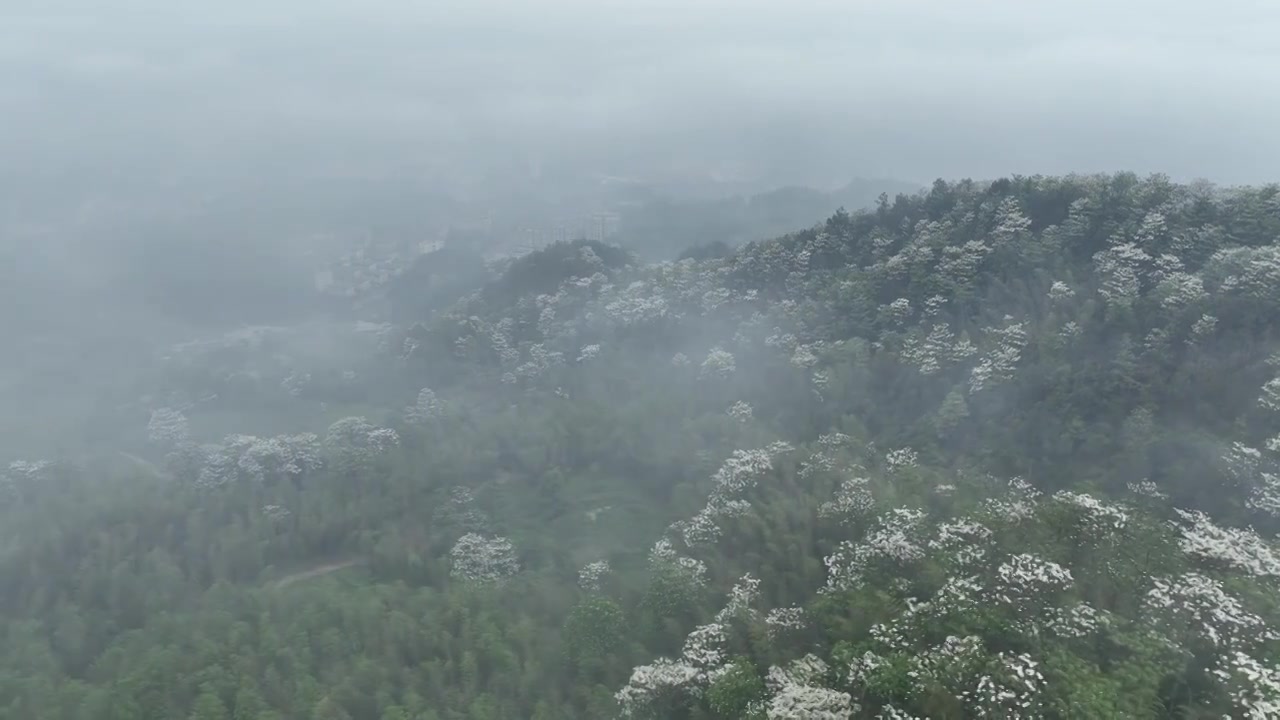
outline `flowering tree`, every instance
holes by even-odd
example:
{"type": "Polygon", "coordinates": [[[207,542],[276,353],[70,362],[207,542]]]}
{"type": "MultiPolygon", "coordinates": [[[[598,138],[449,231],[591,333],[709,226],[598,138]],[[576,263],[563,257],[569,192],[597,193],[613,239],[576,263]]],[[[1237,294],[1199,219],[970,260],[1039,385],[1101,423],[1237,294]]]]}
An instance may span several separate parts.
{"type": "Polygon", "coordinates": [[[184,413],[174,408],[164,407],[152,411],[148,425],[148,437],[151,442],[166,448],[175,446],[188,440],[190,435],[188,421],[184,413]]]}
{"type": "Polygon", "coordinates": [[[441,415],[443,407],[435,392],[429,388],[424,387],[419,391],[415,403],[404,410],[405,421],[412,424],[423,424],[441,415]]]}
{"type": "Polygon", "coordinates": [[[500,583],[518,572],[519,566],[514,547],[508,539],[501,537],[487,537],[474,533],[467,533],[458,539],[450,552],[452,564],[452,577],[459,579],[484,584],[500,583]]]}

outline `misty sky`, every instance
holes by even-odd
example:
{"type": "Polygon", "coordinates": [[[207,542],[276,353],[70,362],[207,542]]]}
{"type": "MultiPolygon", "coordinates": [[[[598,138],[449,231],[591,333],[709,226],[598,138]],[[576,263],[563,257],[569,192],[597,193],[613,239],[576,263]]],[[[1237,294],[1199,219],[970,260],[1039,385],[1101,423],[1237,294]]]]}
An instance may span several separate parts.
{"type": "Polygon", "coordinates": [[[427,172],[461,178],[508,164],[565,164],[618,174],[691,171],[772,175],[780,182],[832,183],[855,176],[892,176],[909,180],[1128,169],[1236,183],[1275,181],[1280,154],[1280,3],[1124,0],[1067,2],[915,0],[819,2],[815,0],[544,0],[540,2],[348,0],[226,0],[215,2],[5,0],[0,6],[0,145],[10,174],[54,179],[111,177],[145,184],[213,173],[272,177],[302,171],[365,173],[427,172]]]}

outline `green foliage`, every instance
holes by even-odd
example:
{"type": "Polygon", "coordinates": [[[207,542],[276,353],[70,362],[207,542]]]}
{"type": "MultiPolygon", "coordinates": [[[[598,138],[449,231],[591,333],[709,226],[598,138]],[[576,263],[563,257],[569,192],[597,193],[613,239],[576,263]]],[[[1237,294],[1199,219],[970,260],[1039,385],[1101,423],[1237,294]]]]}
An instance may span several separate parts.
{"type": "MultiPolygon", "coordinates": [[[[174,448],[136,445],[89,462],[17,463],[0,474],[0,717],[408,720],[611,718],[636,667],[670,668],[680,687],[635,685],[660,718],[757,718],[788,682],[794,698],[858,704],[858,719],[894,709],[936,719],[978,716],[980,679],[1006,682],[1031,660],[1042,679],[1026,706],[1045,718],[1153,718],[1239,714],[1249,696],[1221,679],[1232,657],[1183,617],[1167,624],[1149,602],[1158,581],[1181,589],[1192,572],[1257,621],[1241,647],[1267,668],[1280,657],[1274,576],[1233,560],[1182,552],[1187,532],[1174,508],[1198,508],[1248,539],[1218,542],[1264,565],[1280,522],[1271,515],[1280,417],[1260,401],[1280,339],[1280,224],[1274,187],[1219,191],[1126,175],[944,183],[790,234],[730,250],[709,245],[678,262],[641,267],[623,250],[595,242],[561,243],[514,261],[493,277],[473,257],[435,258],[457,274],[420,265],[390,292],[392,326],[352,376],[320,366],[296,396],[279,385],[311,372],[280,359],[307,353],[263,339],[175,359],[145,390],[189,409],[193,438],[174,448]],[[233,458],[222,482],[210,482],[208,448],[235,423],[262,436],[324,430],[337,419],[359,414],[400,436],[396,447],[325,447],[325,465],[284,473],[265,442],[233,458]],[[453,575],[452,551],[465,533],[510,540],[522,571],[500,583],[465,582],[453,575]],[[740,476],[726,457],[777,441],[792,447],[740,476]],[[425,385],[440,398],[440,413],[420,422],[404,414],[425,385]],[[611,574],[594,589],[576,584],[579,568],[607,558],[611,574]],[[760,586],[729,614],[727,593],[749,572],[760,586]],[[688,638],[714,624],[724,646],[689,649],[688,638]],[[1028,567],[1070,582],[1010,585],[1028,567]],[[685,564],[649,562],[660,537],[685,564]],[[892,512],[919,510],[900,526],[892,512]]],[[[986,716],[1017,717],[1002,706],[986,716]]]]}
{"type": "Polygon", "coordinates": [[[759,720],[764,717],[763,708],[767,695],[767,690],[763,681],[748,658],[737,658],[730,664],[725,672],[711,684],[706,693],[706,704],[716,717],[726,720],[759,720]]]}
{"type": "Polygon", "coordinates": [[[583,674],[592,675],[596,670],[623,651],[626,634],[625,619],[622,609],[613,601],[607,598],[591,596],[580,601],[570,612],[565,622],[563,635],[570,662],[576,665],[583,674]]]}

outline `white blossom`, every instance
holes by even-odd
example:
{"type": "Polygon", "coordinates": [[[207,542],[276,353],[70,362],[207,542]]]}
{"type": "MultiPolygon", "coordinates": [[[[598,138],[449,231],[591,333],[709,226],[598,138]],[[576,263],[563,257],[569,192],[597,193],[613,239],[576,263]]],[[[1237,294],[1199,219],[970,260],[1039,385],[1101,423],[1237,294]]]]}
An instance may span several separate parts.
{"type": "Polygon", "coordinates": [[[1221,657],[1212,673],[1225,687],[1238,715],[1233,716],[1252,720],[1265,720],[1280,717],[1280,669],[1263,664],[1244,652],[1235,651],[1221,657]]]}
{"type": "Polygon", "coordinates": [[[989,498],[982,503],[983,513],[990,519],[1002,522],[1020,522],[1031,517],[1035,512],[1041,493],[1022,478],[1016,477],[1009,482],[1008,491],[1001,497],[989,498]]]}
{"type": "Polygon", "coordinates": [[[1204,338],[1212,334],[1216,328],[1218,320],[1215,316],[1208,314],[1202,314],[1200,318],[1195,321],[1191,328],[1191,337],[1186,341],[1193,344],[1196,340],[1204,338]]]}
{"type": "Polygon", "coordinates": [[[718,523],[719,513],[717,507],[709,504],[688,520],[674,523],[672,529],[678,531],[686,546],[693,548],[713,543],[720,538],[722,531],[718,523]]]}
{"type": "Polygon", "coordinates": [[[1172,272],[1156,287],[1156,292],[1161,296],[1160,303],[1165,309],[1175,311],[1204,300],[1208,295],[1204,287],[1203,281],[1199,276],[1184,272],[1172,272]]]}
{"type": "Polygon", "coordinates": [[[376,427],[363,417],[352,416],[338,420],[329,426],[324,442],[325,448],[332,451],[361,454],[365,453],[380,452],[399,443],[399,438],[393,429],[376,427]]]}
{"type": "Polygon", "coordinates": [[[711,349],[702,363],[700,372],[704,376],[709,376],[721,378],[732,376],[736,369],[734,355],[719,347],[711,349]]]}
{"type": "Polygon", "coordinates": [[[770,700],[766,710],[767,720],[849,720],[858,707],[853,701],[849,693],[818,686],[792,684],[783,687],[770,700]]]}
{"type": "Polygon", "coordinates": [[[931,680],[959,697],[981,672],[981,664],[986,655],[982,639],[974,635],[962,637],[950,635],[941,644],[916,653],[909,659],[911,669],[907,673],[919,685],[924,685],[931,680]]]}
{"type": "Polygon", "coordinates": [[[1203,271],[1203,275],[1223,278],[1218,289],[1224,292],[1260,301],[1274,302],[1280,289],[1280,247],[1271,245],[1258,247],[1242,246],[1219,250],[1211,257],[1203,271]]]}
{"type": "Polygon", "coordinates": [[[735,450],[723,463],[712,477],[715,484],[712,494],[712,501],[725,500],[746,490],[756,484],[757,480],[772,470],[774,457],[790,449],[784,442],[764,448],[749,450],[735,450]]]}
{"type": "Polygon", "coordinates": [[[971,717],[1000,719],[1044,717],[1036,707],[1046,679],[1037,668],[1038,663],[1027,654],[999,653],[993,673],[981,676],[975,688],[963,695],[971,717]]]}
{"type": "Polygon", "coordinates": [[[925,557],[925,515],[920,509],[896,508],[881,515],[872,529],[859,543],[844,541],[837,546],[832,554],[825,557],[824,562],[828,570],[827,582],[821,592],[837,592],[861,587],[866,580],[867,573],[886,568],[897,568],[917,562],[925,557]]]}
{"type": "Polygon", "coordinates": [[[1223,457],[1224,467],[1229,478],[1238,485],[1249,485],[1259,472],[1263,460],[1261,452],[1256,448],[1247,446],[1237,441],[1232,443],[1232,445],[1223,457]]]}
{"type": "Polygon", "coordinates": [[[1104,611],[1100,611],[1087,603],[1081,602],[1064,608],[1055,608],[1051,610],[1050,617],[1045,623],[1046,629],[1062,638],[1078,638],[1087,636],[1110,623],[1110,615],[1104,611]]]}
{"type": "Polygon", "coordinates": [[[697,670],[693,681],[698,684],[704,686],[715,680],[722,673],[728,657],[726,646],[727,640],[724,626],[718,622],[697,626],[687,637],[681,655],[681,661],[697,670]]]}
{"type": "Polygon", "coordinates": [[[601,560],[590,563],[584,566],[579,572],[579,585],[585,592],[599,592],[601,588],[601,583],[605,575],[609,573],[611,569],[608,561],[601,560]]]}
{"type": "Polygon", "coordinates": [[[942,256],[937,266],[938,275],[956,289],[962,290],[971,288],[978,278],[978,272],[986,258],[990,255],[993,249],[981,240],[971,240],[961,246],[949,245],[942,249],[942,256]]]}
{"type": "Polygon", "coordinates": [[[910,317],[912,310],[910,302],[907,298],[898,298],[882,308],[882,312],[888,321],[896,325],[903,325],[910,317]]]}
{"type": "Polygon", "coordinates": [[[1250,494],[1245,503],[1249,509],[1264,513],[1272,517],[1280,517],[1280,477],[1273,473],[1261,472],[1259,476],[1259,483],[1251,489],[1250,494]]]}
{"type": "Polygon", "coordinates": [[[1145,479],[1141,481],[1128,483],[1127,486],[1128,490],[1135,495],[1156,500],[1163,500],[1168,499],[1168,495],[1160,490],[1156,484],[1149,480],[1145,479]]]}
{"type": "Polygon", "coordinates": [[[958,345],[948,323],[934,324],[926,337],[922,341],[915,335],[908,336],[904,343],[902,354],[903,359],[914,366],[922,375],[932,375],[941,370],[943,362],[960,360],[977,351],[970,345],[958,345]]]}
{"type": "Polygon", "coordinates": [[[1062,281],[1054,281],[1051,286],[1048,295],[1051,300],[1056,303],[1060,303],[1075,297],[1075,291],[1066,283],[1062,281]]]}
{"type": "Polygon", "coordinates": [[[990,600],[1009,609],[1019,625],[1028,630],[1047,611],[1055,607],[1057,597],[1073,586],[1074,582],[1070,570],[1049,560],[1027,553],[1020,553],[1012,556],[998,567],[996,573],[996,582],[992,589],[990,600]]]}
{"type": "Polygon", "coordinates": [[[235,434],[226,436],[221,444],[206,446],[189,459],[195,460],[200,468],[196,480],[197,486],[208,489],[242,480],[264,482],[270,479],[293,479],[318,469],[323,463],[320,453],[320,440],[313,432],[294,435],[282,435],[269,438],[259,438],[251,435],[235,434]]]}
{"type": "Polygon", "coordinates": [[[789,361],[792,366],[799,369],[806,369],[810,368],[818,362],[818,357],[814,353],[810,345],[802,344],[797,345],[789,361]]]}
{"type": "Polygon", "coordinates": [[[1180,549],[1188,555],[1243,571],[1249,575],[1271,577],[1280,576],[1280,558],[1271,545],[1250,529],[1219,527],[1202,511],[1185,511],[1179,509],[1175,511],[1183,522],[1178,527],[1181,533],[1180,549]]]}
{"type": "Polygon", "coordinates": [[[744,514],[750,504],[733,497],[754,486],[759,478],[772,469],[772,457],[792,449],[786,442],[776,442],[765,448],[747,451],[737,450],[726,460],[712,477],[715,484],[706,506],[689,521],[678,524],[687,544],[691,546],[711,542],[719,538],[720,532],[717,522],[719,518],[744,514]]]}
{"type": "Polygon", "coordinates": [[[886,467],[890,472],[917,467],[918,463],[918,454],[909,446],[888,452],[885,457],[885,463],[886,467]]]}
{"type": "Polygon", "coordinates": [[[927,317],[933,318],[939,316],[945,308],[948,301],[946,297],[941,295],[935,295],[926,299],[923,314],[927,317]]]}
{"type": "Polygon", "coordinates": [[[649,665],[638,666],[633,669],[628,684],[614,695],[619,706],[621,718],[630,718],[663,699],[683,694],[695,681],[700,671],[690,665],[681,661],[664,658],[659,658],[649,665]]]}
{"type": "Polygon", "coordinates": [[[687,355],[682,352],[677,352],[670,361],[672,366],[677,367],[685,367],[690,364],[690,360],[687,355]]]}
{"type": "Polygon", "coordinates": [[[667,300],[643,282],[636,281],[621,291],[612,299],[607,302],[603,308],[605,317],[615,326],[628,327],[652,323],[667,317],[671,313],[667,300]]]}
{"type": "Polygon", "coordinates": [[[1119,507],[1106,503],[1091,495],[1064,490],[1054,494],[1052,500],[1073,510],[1082,526],[1083,536],[1096,538],[1109,532],[1117,531],[1124,528],[1129,520],[1128,513],[1119,507]]]}
{"type": "Polygon", "coordinates": [[[148,425],[148,436],[150,441],[157,444],[168,446],[176,445],[185,441],[189,438],[189,429],[187,417],[180,411],[173,408],[165,407],[152,411],[148,425]]]}
{"type": "Polygon", "coordinates": [[[1266,409],[1275,412],[1280,412],[1280,376],[1267,382],[1262,389],[1262,394],[1259,400],[1259,404],[1266,409]]]}
{"type": "Polygon", "coordinates": [[[280,521],[288,518],[291,514],[289,510],[279,505],[271,504],[262,506],[261,513],[269,520],[274,521],[280,521]]]}
{"type": "Polygon", "coordinates": [[[853,477],[845,479],[837,490],[833,499],[821,505],[818,510],[819,516],[825,518],[833,518],[845,523],[856,521],[874,509],[874,499],[868,487],[869,479],[862,477],[853,477]]]}
{"type": "Polygon", "coordinates": [[[752,606],[760,596],[760,580],[747,572],[733,587],[730,592],[725,606],[715,616],[716,623],[726,623],[736,617],[751,617],[755,615],[755,611],[752,606]]]}
{"type": "Polygon", "coordinates": [[[784,667],[772,666],[767,674],[766,683],[773,695],[766,709],[766,717],[770,720],[849,720],[858,708],[848,693],[828,689],[817,684],[828,671],[826,663],[816,656],[810,654],[793,661],[784,667]]]}
{"type": "Polygon", "coordinates": [[[976,393],[988,388],[1011,380],[1014,376],[1017,364],[1020,360],[1022,351],[1028,341],[1023,323],[1013,323],[1001,328],[988,328],[986,332],[996,338],[996,345],[979,363],[972,371],[969,384],[971,393],[976,393]]]}
{"type": "Polygon", "coordinates": [[[1133,243],[1120,243],[1094,254],[1095,268],[1102,281],[1099,293],[1109,304],[1125,307],[1131,304],[1139,295],[1141,288],[1141,278],[1148,270],[1153,258],[1133,243]]]}
{"type": "Polygon", "coordinates": [[[710,313],[732,300],[732,291],[726,287],[718,287],[707,291],[701,296],[701,309],[704,314],[710,313]]]}
{"type": "Polygon", "coordinates": [[[876,720],[926,720],[923,718],[899,709],[892,705],[885,705],[876,716],[876,720]]]}
{"type": "Polygon", "coordinates": [[[580,363],[593,359],[599,355],[601,348],[600,344],[589,344],[581,347],[577,361],[580,363]]]}
{"type": "Polygon", "coordinates": [[[32,483],[40,481],[53,465],[50,461],[42,460],[32,461],[19,460],[10,462],[2,476],[15,483],[32,483]]]}
{"type": "Polygon", "coordinates": [[[727,415],[737,421],[743,423],[749,422],[753,416],[753,409],[751,405],[744,401],[736,401],[727,411],[727,415]]]}
{"type": "Polygon", "coordinates": [[[419,392],[414,405],[409,406],[404,413],[405,421],[411,424],[421,424],[439,416],[442,410],[442,406],[434,391],[424,386],[419,392]]]}
{"type": "Polygon", "coordinates": [[[678,555],[669,540],[663,538],[658,541],[651,550],[649,557],[649,563],[651,568],[656,571],[669,571],[692,587],[705,587],[707,570],[705,564],[694,558],[678,555]]]}
{"type": "Polygon", "coordinates": [[[724,626],[717,622],[697,627],[687,636],[680,659],[659,658],[652,664],[634,668],[628,684],[614,695],[619,705],[622,717],[630,717],[649,708],[655,703],[684,696],[697,696],[727,670],[727,638],[724,626]]]}
{"type": "Polygon", "coordinates": [[[765,618],[766,626],[770,635],[775,637],[783,632],[803,629],[806,625],[805,612],[801,606],[775,608],[769,611],[765,618]]]}
{"type": "Polygon", "coordinates": [[[466,533],[456,542],[450,553],[453,577],[480,583],[493,583],[502,581],[518,572],[519,568],[514,547],[508,539],[501,537],[489,538],[476,533],[466,533]]]}
{"type": "Polygon", "coordinates": [[[959,566],[967,566],[978,562],[986,556],[993,533],[989,528],[975,520],[963,518],[941,523],[938,527],[936,537],[927,544],[932,551],[945,553],[953,563],[959,566]]]}
{"type": "Polygon", "coordinates": [[[1175,642],[1183,640],[1182,634],[1187,632],[1217,648],[1235,648],[1246,647],[1258,642],[1280,638],[1261,618],[1244,608],[1237,598],[1228,594],[1217,580],[1193,572],[1174,578],[1157,578],[1144,599],[1144,616],[1157,627],[1164,629],[1175,642]]]}
{"type": "Polygon", "coordinates": [[[1023,213],[1017,200],[1011,196],[1003,199],[997,208],[995,218],[995,225],[990,234],[993,248],[997,250],[1015,245],[1024,240],[1029,236],[1031,225],[1030,219],[1023,213]]]}

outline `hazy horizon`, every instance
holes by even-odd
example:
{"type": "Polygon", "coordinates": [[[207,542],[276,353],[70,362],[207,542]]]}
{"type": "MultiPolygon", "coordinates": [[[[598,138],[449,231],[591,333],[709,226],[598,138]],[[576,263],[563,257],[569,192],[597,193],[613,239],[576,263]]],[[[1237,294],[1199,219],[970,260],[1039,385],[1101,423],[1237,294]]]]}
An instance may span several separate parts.
{"type": "Polygon", "coordinates": [[[668,2],[435,3],[428,7],[382,1],[260,5],[237,1],[198,9],[153,2],[11,3],[0,29],[0,106],[9,128],[1,142],[10,173],[65,182],[74,178],[158,186],[198,179],[287,178],[299,173],[452,178],[460,185],[511,167],[571,168],[626,175],[709,173],[767,179],[774,184],[834,184],[855,177],[894,177],[923,184],[943,178],[1131,170],[1235,184],[1264,182],[1280,158],[1280,97],[1266,89],[1280,49],[1274,39],[1280,8],[1262,3],[1075,3],[1063,8],[1003,1],[956,6],[934,1],[878,6],[852,3],[668,2]]]}

